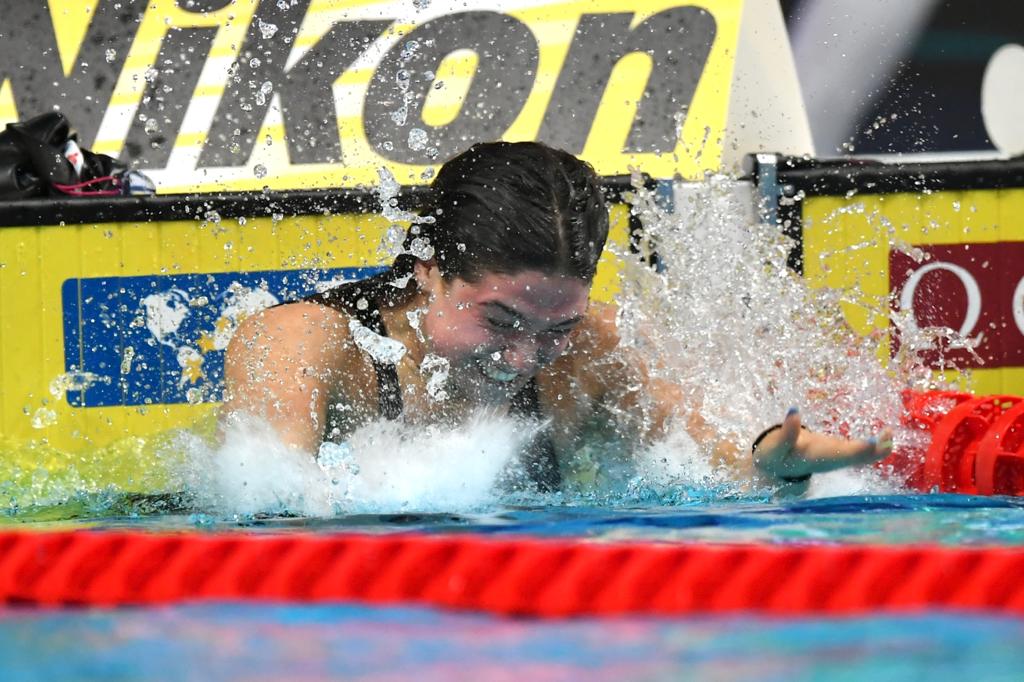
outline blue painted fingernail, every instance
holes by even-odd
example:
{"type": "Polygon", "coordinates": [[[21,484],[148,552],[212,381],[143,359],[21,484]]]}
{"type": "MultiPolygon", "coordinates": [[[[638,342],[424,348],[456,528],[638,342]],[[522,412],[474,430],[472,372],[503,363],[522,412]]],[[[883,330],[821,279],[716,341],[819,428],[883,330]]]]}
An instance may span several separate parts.
{"type": "Polygon", "coordinates": [[[799,408],[795,406],[789,408],[786,414],[786,417],[789,417],[799,413],[799,408]]]}
{"type": "Polygon", "coordinates": [[[870,445],[875,446],[878,444],[878,439],[876,436],[872,436],[867,439],[867,441],[870,445]]]}

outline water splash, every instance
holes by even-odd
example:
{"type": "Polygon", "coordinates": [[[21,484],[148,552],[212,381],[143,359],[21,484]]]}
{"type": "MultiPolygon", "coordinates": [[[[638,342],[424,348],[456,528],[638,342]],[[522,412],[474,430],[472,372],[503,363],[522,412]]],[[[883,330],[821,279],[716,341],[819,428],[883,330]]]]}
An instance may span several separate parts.
{"type": "Polygon", "coordinates": [[[533,424],[481,412],[456,429],[439,425],[421,426],[381,420],[358,428],[343,444],[325,443],[316,459],[281,442],[267,422],[245,415],[234,416],[227,424],[220,444],[183,432],[175,447],[188,453],[185,480],[198,508],[222,516],[295,514],[322,517],[345,513],[465,511],[494,507],[500,499],[496,487],[502,477],[516,475],[516,456],[537,430],[533,424]]]}
{"type": "MultiPolygon", "coordinates": [[[[884,368],[877,359],[885,341],[882,336],[860,337],[848,328],[839,309],[848,292],[811,289],[785,265],[792,243],[773,226],[761,225],[752,215],[750,194],[729,178],[715,176],[678,192],[676,212],[666,212],[638,184],[633,209],[645,225],[640,256],[658,255],[662,268],[654,269],[634,253],[623,253],[619,317],[625,346],[648,359],[652,375],[678,384],[706,420],[741,442],[780,419],[790,405],[799,405],[808,427],[855,437],[875,434],[883,424],[898,426],[902,408],[900,393],[904,388],[931,388],[931,377],[914,352],[929,345],[928,330],[916,329],[889,311],[888,299],[877,300],[877,314],[905,331],[899,353],[884,368]]],[[[620,437],[629,431],[610,413],[604,426],[609,438],[584,448],[572,464],[576,474],[566,493],[552,497],[526,495],[501,488],[502,477],[533,429],[508,420],[483,416],[457,429],[371,424],[350,435],[345,458],[322,452],[320,462],[280,444],[266,423],[230,426],[221,448],[191,433],[173,439],[162,449],[141,442],[125,445],[127,455],[111,458],[98,450],[87,457],[28,454],[16,460],[32,465],[9,467],[11,484],[0,490],[13,509],[30,504],[72,500],[77,492],[107,490],[105,480],[131,480],[135,490],[195,491],[198,506],[227,516],[284,513],[320,516],[341,513],[480,509],[502,504],[597,504],[609,506],[667,504],[765,494],[739,486],[724,468],[712,465],[706,448],[677,427],[658,443],[640,451],[620,437]],[[187,474],[166,475],[181,458],[188,460],[187,474]],[[124,472],[99,471],[108,460],[123,464],[124,472]]],[[[894,485],[871,470],[815,476],[811,496],[891,491],[894,485]]],[[[160,339],[172,343],[182,302],[175,302],[164,316],[146,317],[160,339]]],[[[390,220],[410,219],[394,200],[395,178],[382,175],[379,197],[390,220]]],[[[59,394],[87,386],[95,378],[81,373],[60,378],[51,389],[59,394]]],[[[897,446],[921,435],[897,431],[897,446]]],[[[421,368],[431,376],[443,374],[443,366],[421,368]]],[[[439,379],[433,387],[439,400],[445,387],[439,379]]],[[[211,210],[205,218],[215,224],[220,218],[211,210]]]]}
{"type": "MultiPolygon", "coordinates": [[[[792,242],[775,227],[753,219],[751,198],[742,185],[724,176],[710,176],[704,184],[686,186],[677,196],[681,204],[673,214],[661,209],[638,180],[633,210],[645,224],[641,255],[657,253],[663,267],[655,270],[634,255],[625,253],[619,319],[625,346],[652,360],[651,374],[682,387],[688,403],[722,434],[730,434],[742,444],[769,424],[778,423],[790,406],[800,406],[807,427],[847,437],[867,437],[878,433],[884,425],[898,427],[903,408],[901,393],[904,389],[930,387],[930,373],[914,352],[903,353],[884,367],[878,360],[886,343],[883,335],[859,336],[845,322],[840,308],[845,292],[809,288],[806,281],[786,266],[792,242]]],[[[832,476],[827,488],[837,495],[882,485],[873,473],[832,476]]],[[[877,314],[888,318],[888,300],[881,300],[877,314]]],[[[896,444],[901,445],[912,434],[897,430],[896,444]]]]}

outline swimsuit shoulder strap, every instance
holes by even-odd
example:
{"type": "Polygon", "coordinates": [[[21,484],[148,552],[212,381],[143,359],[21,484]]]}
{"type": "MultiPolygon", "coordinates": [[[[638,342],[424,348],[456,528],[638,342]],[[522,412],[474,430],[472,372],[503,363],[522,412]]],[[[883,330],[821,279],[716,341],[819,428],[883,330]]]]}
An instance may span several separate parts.
{"type": "MultiPolygon", "coordinates": [[[[308,297],[303,300],[323,305],[347,314],[378,335],[387,336],[387,332],[380,309],[380,300],[387,295],[381,288],[390,282],[389,273],[384,273],[366,279],[342,284],[319,294],[308,297]]],[[[403,404],[399,379],[396,366],[371,357],[379,388],[378,399],[379,414],[387,419],[394,420],[399,418],[403,410],[403,404]]]]}

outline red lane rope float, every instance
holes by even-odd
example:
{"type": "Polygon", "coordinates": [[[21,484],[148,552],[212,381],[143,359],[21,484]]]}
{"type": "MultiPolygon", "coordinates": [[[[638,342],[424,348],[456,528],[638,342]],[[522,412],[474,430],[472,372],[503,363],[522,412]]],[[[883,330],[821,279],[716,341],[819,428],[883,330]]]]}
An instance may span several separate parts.
{"type": "Polygon", "coordinates": [[[978,494],[1024,495],[1024,400],[1020,400],[997,419],[984,434],[978,445],[975,467],[977,490],[978,494]]]}
{"type": "Polygon", "coordinates": [[[56,605],[148,605],[201,600],[236,600],[314,602],[350,601],[430,606],[545,617],[630,614],[670,615],[674,614],[752,612],[780,615],[831,615],[886,611],[915,611],[930,608],[980,609],[1024,615],[1024,548],[955,548],[945,547],[608,544],[542,539],[499,539],[475,536],[166,534],[102,531],[0,533],[0,599],[9,604],[56,605]]]}
{"type": "Polygon", "coordinates": [[[975,396],[966,393],[948,392],[929,392],[925,393],[907,393],[904,397],[907,413],[904,419],[906,425],[930,433],[927,447],[901,449],[879,464],[883,469],[890,469],[904,477],[909,488],[925,492],[937,491],[989,495],[993,494],[1024,495],[1024,397],[1005,395],[975,396]]]}

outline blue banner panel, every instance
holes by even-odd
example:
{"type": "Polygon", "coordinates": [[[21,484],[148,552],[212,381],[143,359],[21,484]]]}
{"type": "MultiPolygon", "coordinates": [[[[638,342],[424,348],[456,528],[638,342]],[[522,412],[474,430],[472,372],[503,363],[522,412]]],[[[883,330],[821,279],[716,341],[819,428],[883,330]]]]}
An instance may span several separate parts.
{"type": "Polygon", "coordinates": [[[220,401],[223,389],[224,351],[231,336],[243,318],[272,305],[296,300],[343,282],[361,279],[380,272],[383,268],[356,267],[321,270],[300,270],[69,279],[62,284],[65,366],[71,390],[66,393],[69,403],[76,407],[129,406],[220,401]]]}

